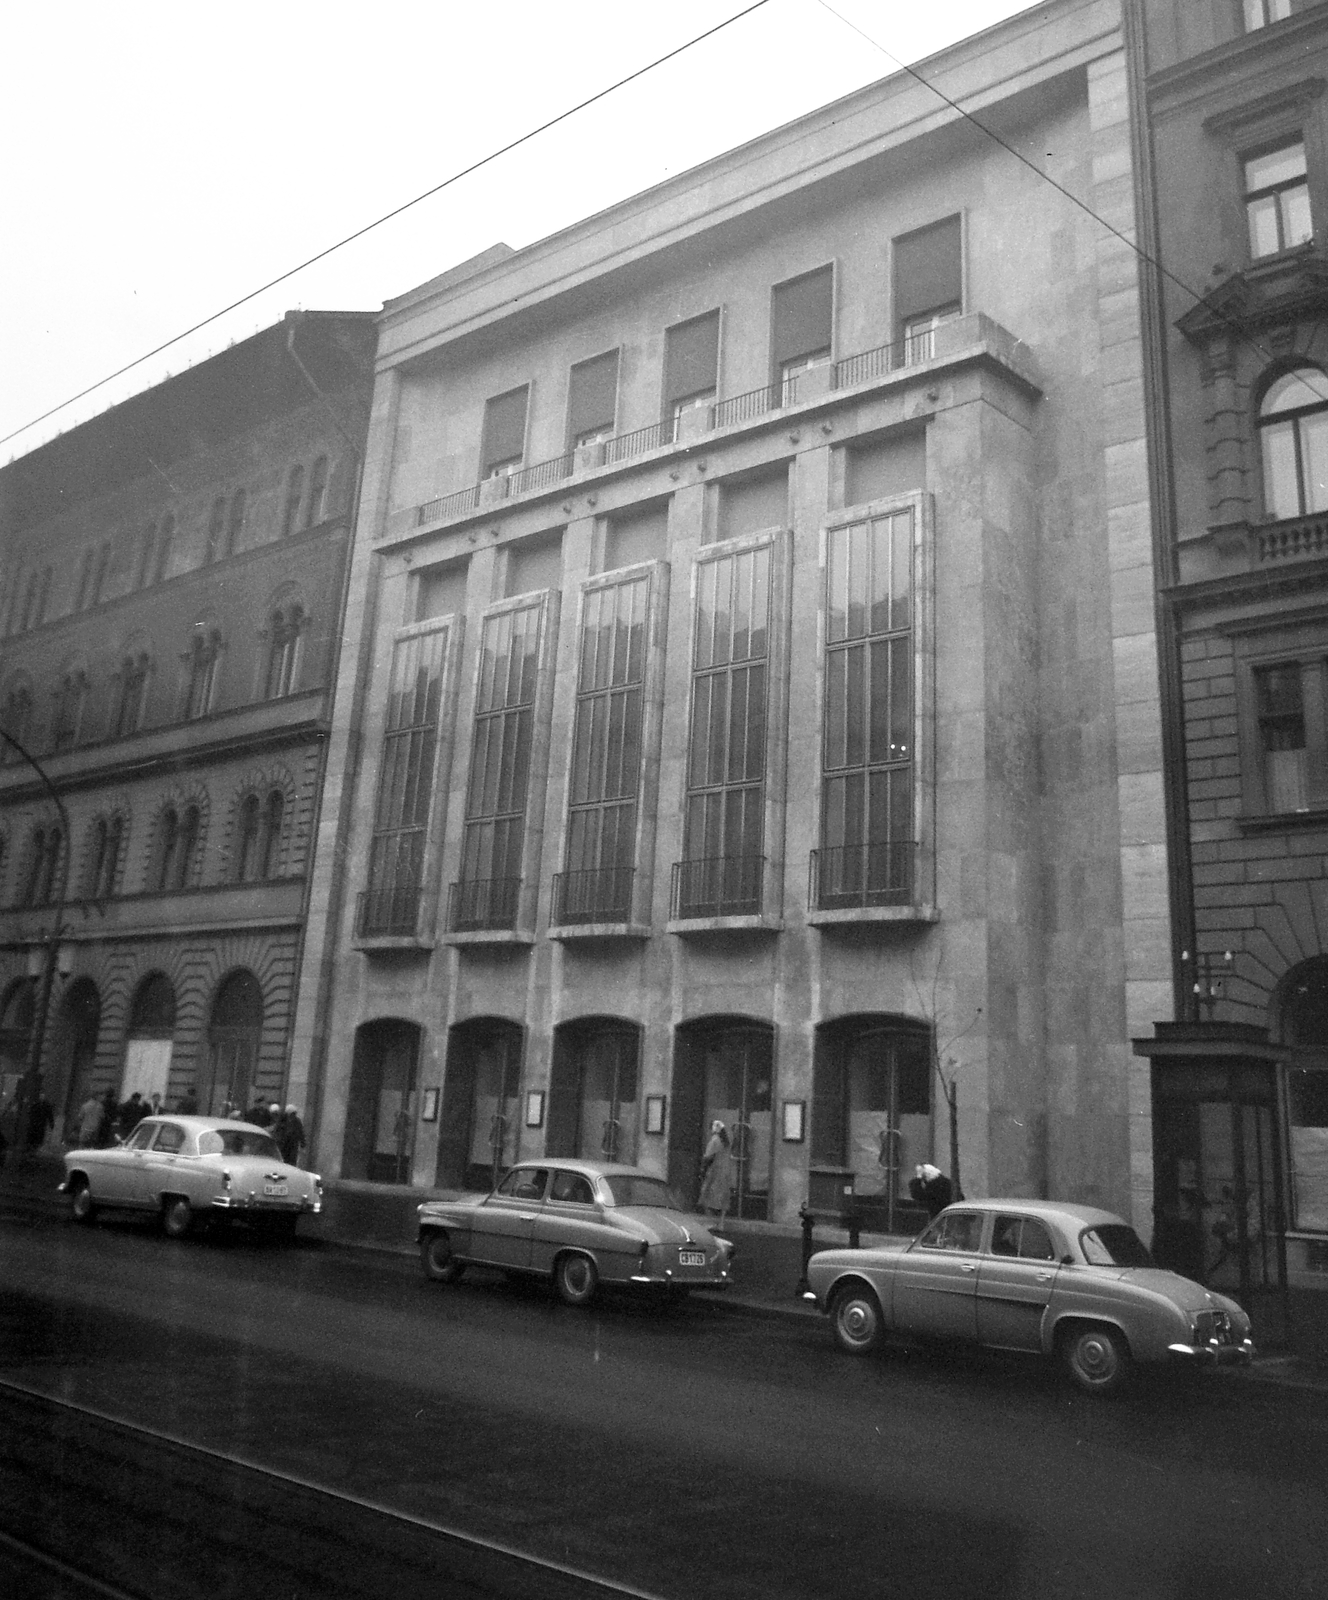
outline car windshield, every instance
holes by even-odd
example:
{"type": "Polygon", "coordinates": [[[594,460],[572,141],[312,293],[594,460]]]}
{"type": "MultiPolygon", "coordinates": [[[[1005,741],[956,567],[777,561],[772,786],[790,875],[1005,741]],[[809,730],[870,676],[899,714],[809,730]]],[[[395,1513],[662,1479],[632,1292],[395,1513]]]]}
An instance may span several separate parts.
{"type": "Polygon", "coordinates": [[[199,1155],[222,1154],[237,1156],[250,1156],[278,1162],[282,1160],[280,1150],[270,1137],[256,1130],[208,1130],[199,1135],[199,1155]]]}
{"type": "Polygon", "coordinates": [[[1149,1267],[1153,1265],[1151,1256],[1133,1228],[1122,1222],[1085,1229],[1080,1236],[1080,1244],[1088,1264],[1127,1267],[1149,1267]]]}
{"type": "Polygon", "coordinates": [[[673,1210],[682,1210],[671,1191],[662,1180],[655,1178],[621,1174],[613,1174],[604,1176],[602,1181],[608,1188],[613,1204],[617,1206],[642,1206],[673,1210]]]}

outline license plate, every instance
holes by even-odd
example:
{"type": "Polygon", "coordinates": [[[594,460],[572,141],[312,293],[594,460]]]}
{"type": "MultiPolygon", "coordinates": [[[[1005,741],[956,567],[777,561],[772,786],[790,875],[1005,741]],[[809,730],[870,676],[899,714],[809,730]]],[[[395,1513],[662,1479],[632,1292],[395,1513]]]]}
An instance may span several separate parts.
{"type": "Polygon", "coordinates": [[[680,1267],[704,1267],[706,1263],[706,1257],[703,1251],[696,1251],[680,1250],[678,1258],[680,1267]]]}
{"type": "Polygon", "coordinates": [[[263,1190],[265,1197],[279,1197],[288,1195],[288,1186],[285,1184],[264,1184],[263,1190]]]}

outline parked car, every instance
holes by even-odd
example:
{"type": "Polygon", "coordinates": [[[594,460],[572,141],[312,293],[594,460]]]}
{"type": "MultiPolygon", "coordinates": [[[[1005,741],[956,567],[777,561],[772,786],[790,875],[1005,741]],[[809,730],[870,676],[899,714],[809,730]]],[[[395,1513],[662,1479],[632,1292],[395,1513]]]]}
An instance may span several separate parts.
{"type": "Polygon", "coordinates": [[[488,1196],[422,1203],[418,1209],[418,1238],[423,1272],[437,1282],[453,1282],[470,1263],[550,1278],[561,1300],[576,1307],[589,1303],[601,1283],[629,1285],[682,1297],[693,1288],[719,1288],[730,1284],[733,1245],[711,1233],[702,1220],[683,1211],[661,1178],[635,1168],[580,1160],[542,1160],[513,1166],[488,1196]]]}
{"type": "Polygon", "coordinates": [[[807,1274],[810,1291],[830,1318],[840,1347],[853,1355],[866,1354],[888,1334],[958,1341],[1060,1356],[1072,1380],[1089,1393],[1108,1394],[1124,1386],[1134,1363],[1187,1363],[1248,1362],[1253,1354],[1249,1318],[1235,1302],[1154,1264],[1134,1229],[1116,1214],[1082,1205],[998,1199],[950,1205],[907,1246],[823,1251],[812,1255],[807,1274]]]}
{"type": "Polygon", "coordinates": [[[79,1148],[64,1154],[66,1177],[59,1190],[68,1195],[74,1220],[90,1224],[102,1208],[156,1212],[168,1237],[183,1237],[200,1216],[225,1223],[237,1218],[276,1233],[294,1235],[299,1216],[316,1214],[322,1207],[322,1187],[319,1175],[285,1163],[271,1135],[261,1127],[229,1119],[187,1115],[162,1115],[141,1120],[124,1144],[109,1148],[79,1148]]]}

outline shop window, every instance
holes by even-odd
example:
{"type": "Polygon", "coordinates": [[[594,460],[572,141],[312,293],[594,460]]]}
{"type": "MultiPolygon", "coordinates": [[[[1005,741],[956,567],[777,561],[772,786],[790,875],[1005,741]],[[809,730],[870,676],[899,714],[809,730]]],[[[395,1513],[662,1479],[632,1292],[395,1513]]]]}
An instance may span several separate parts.
{"type": "Polygon", "coordinates": [[[496,1187],[505,1169],[516,1160],[520,1133],[519,1104],[523,1050],[523,1030],[513,1022],[485,1016],[456,1024],[450,1028],[440,1114],[436,1184],[484,1192],[496,1187]]]}
{"type": "Polygon", "coordinates": [[[1328,508],[1328,374],[1308,365],[1282,375],[1270,386],[1259,407],[1259,429],[1263,474],[1264,505],[1268,514],[1277,519],[1293,518],[1328,508]]]}
{"type": "Polygon", "coordinates": [[[640,1028],[610,1019],[564,1023],[556,1029],[550,1082],[546,1155],[631,1163],[636,1159],[639,1115],[638,1091],[640,1028]]]}
{"type": "Polygon", "coordinates": [[[928,360],[935,356],[935,329],[962,311],[962,219],[956,215],[895,239],[893,246],[893,269],[895,338],[903,343],[903,358],[906,365],[928,360]]]}
{"type": "Polygon", "coordinates": [[[715,310],[665,330],[664,407],[663,422],[674,429],[681,414],[696,407],[712,403],[716,397],[719,332],[719,311],[715,310]]]}
{"type": "Polygon", "coordinates": [[[482,444],[481,479],[509,476],[520,469],[525,454],[525,439],[529,386],[523,386],[488,400],[485,407],[482,444]]]}
{"type": "Polygon", "coordinates": [[[1243,158],[1244,194],[1251,255],[1256,259],[1308,242],[1313,235],[1304,139],[1298,136],[1292,140],[1243,158]]]}

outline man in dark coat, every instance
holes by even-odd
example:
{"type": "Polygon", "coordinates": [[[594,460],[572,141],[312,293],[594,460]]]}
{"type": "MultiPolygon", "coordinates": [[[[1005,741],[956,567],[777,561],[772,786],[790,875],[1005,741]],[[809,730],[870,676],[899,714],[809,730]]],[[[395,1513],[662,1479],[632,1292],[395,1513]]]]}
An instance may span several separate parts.
{"type": "Polygon", "coordinates": [[[305,1131],[295,1104],[290,1104],[279,1115],[272,1127],[272,1134],[278,1145],[285,1163],[292,1166],[299,1165],[299,1154],[305,1142],[305,1131]]]}
{"type": "Polygon", "coordinates": [[[119,1108],[116,1121],[116,1131],[122,1140],[126,1140],[146,1113],[147,1108],[138,1091],[133,1091],[130,1096],[119,1108]]]}
{"type": "Polygon", "coordinates": [[[933,1165],[928,1163],[917,1166],[915,1176],[909,1183],[909,1193],[915,1201],[926,1209],[929,1218],[933,1218],[953,1201],[953,1188],[950,1180],[933,1165]]]}
{"type": "Polygon", "coordinates": [[[44,1094],[39,1094],[30,1108],[27,1132],[27,1146],[29,1150],[36,1150],[42,1145],[54,1125],[55,1120],[53,1106],[44,1094]]]}

